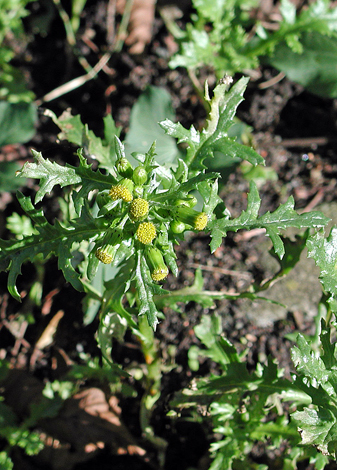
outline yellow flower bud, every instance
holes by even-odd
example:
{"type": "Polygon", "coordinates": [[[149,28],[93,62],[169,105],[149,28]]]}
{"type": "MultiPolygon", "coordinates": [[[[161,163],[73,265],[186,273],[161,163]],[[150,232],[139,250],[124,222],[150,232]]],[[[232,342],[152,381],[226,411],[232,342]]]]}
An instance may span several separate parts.
{"type": "Polygon", "coordinates": [[[150,244],[156,237],[156,229],[153,223],[151,222],[142,222],[144,223],[140,223],[137,229],[136,234],[137,237],[140,242],[146,245],[150,244]]]}
{"type": "Polygon", "coordinates": [[[130,218],[134,221],[138,221],[142,220],[148,215],[149,211],[149,203],[145,199],[139,198],[135,198],[137,199],[133,199],[132,203],[130,204],[129,213],[130,218]]]}
{"type": "Polygon", "coordinates": [[[116,250],[117,247],[109,245],[104,245],[104,246],[97,248],[95,255],[98,260],[105,264],[109,264],[113,261],[116,250]]]}
{"type": "Polygon", "coordinates": [[[133,187],[134,185],[132,181],[126,178],[124,178],[121,182],[116,185],[112,186],[109,192],[109,196],[114,200],[121,199],[125,201],[126,202],[131,202],[133,198],[132,191],[133,191],[133,187]]]}
{"type": "Polygon", "coordinates": [[[169,270],[165,263],[161,252],[158,248],[154,247],[150,247],[146,252],[146,257],[149,268],[151,273],[151,277],[155,282],[159,282],[163,280],[168,276],[169,270]]]}
{"type": "Polygon", "coordinates": [[[177,219],[189,225],[194,229],[200,231],[206,227],[208,222],[208,218],[205,212],[199,212],[192,209],[188,207],[179,207],[176,212],[177,219]]]}

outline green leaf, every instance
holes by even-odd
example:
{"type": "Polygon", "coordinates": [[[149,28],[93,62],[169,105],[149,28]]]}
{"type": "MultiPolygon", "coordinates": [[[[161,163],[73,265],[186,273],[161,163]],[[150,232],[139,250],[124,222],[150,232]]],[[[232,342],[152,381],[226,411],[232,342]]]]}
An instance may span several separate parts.
{"type": "Polygon", "coordinates": [[[58,258],[58,266],[62,270],[67,281],[71,283],[76,290],[83,290],[79,274],[72,266],[71,261],[73,257],[71,252],[73,243],[96,238],[102,231],[96,224],[86,207],[83,208],[81,218],[73,220],[73,227],[64,227],[60,222],[56,221],[55,225],[51,225],[45,217],[42,210],[37,210],[33,205],[30,199],[19,192],[17,196],[21,206],[26,213],[35,223],[35,229],[39,232],[26,237],[22,240],[0,240],[0,266],[4,267],[8,266],[9,273],[8,280],[8,290],[13,297],[20,301],[20,296],[16,287],[16,280],[21,271],[22,264],[27,261],[34,261],[36,256],[42,256],[44,260],[52,254],[57,254],[58,258]]]}
{"type": "Polygon", "coordinates": [[[214,301],[223,299],[234,300],[241,298],[246,298],[251,300],[260,299],[279,305],[283,305],[268,299],[260,296],[259,293],[248,292],[234,293],[230,293],[219,291],[211,291],[203,290],[203,280],[201,270],[197,269],[195,275],[193,285],[172,291],[166,292],[161,291],[153,298],[156,305],[159,309],[166,307],[168,307],[179,310],[178,304],[181,303],[195,302],[206,308],[214,307],[214,301]]]}
{"type": "Polygon", "coordinates": [[[8,432],[7,438],[9,443],[12,447],[17,446],[23,448],[28,455],[34,455],[38,453],[43,449],[44,445],[38,433],[35,433],[23,428],[22,429],[18,428],[11,428],[7,427],[7,434],[8,432]]]}
{"type": "Polygon", "coordinates": [[[296,8],[294,4],[293,4],[288,0],[282,0],[281,3],[280,12],[285,22],[290,24],[294,24],[296,20],[296,8]]]}
{"type": "Polygon", "coordinates": [[[330,294],[329,304],[333,305],[337,297],[337,226],[331,229],[329,236],[325,238],[323,230],[308,238],[307,242],[308,252],[308,256],[314,259],[317,266],[319,266],[321,271],[319,277],[324,290],[330,294]]]}
{"type": "Polygon", "coordinates": [[[200,134],[193,126],[188,130],[183,127],[179,122],[177,123],[172,122],[169,118],[159,122],[160,127],[164,130],[166,134],[177,139],[178,144],[182,143],[187,144],[187,153],[186,160],[190,160],[193,156],[197,148],[200,143],[200,134]]]}
{"type": "Polygon", "coordinates": [[[228,85],[222,84],[218,85],[214,90],[214,96],[210,102],[211,109],[206,129],[200,134],[193,127],[188,131],[179,124],[174,124],[167,120],[160,123],[167,133],[178,139],[178,143],[187,142],[188,146],[185,162],[189,168],[191,175],[204,171],[205,167],[203,161],[208,157],[214,157],[214,152],[220,152],[226,155],[226,158],[233,158],[234,163],[237,158],[249,161],[252,165],[264,164],[264,159],[251,148],[238,143],[232,138],[228,136],[229,128],[233,125],[233,121],[238,105],[243,101],[243,95],[249,79],[243,77],[227,92],[228,85]]]}
{"type": "Polygon", "coordinates": [[[218,195],[218,181],[217,179],[213,182],[203,182],[198,185],[199,191],[203,198],[205,202],[203,206],[203,210],[207,215],[209,220],[212,220],[213,215],[214,211],[218,204],[222,203],[222,199],[218,195]]]}
{"type": "Polygon", "coordinates": [[[324,455],[329,453],[336,455],[337,430],[336,417],[329,409],[319,408],[319,410],[310,408],[304,408],[304,410],[294,412],[291,416],[300,429],[300,432],[303,445],[315,445],[324,455]],[[334,448],[330,451],[329,443],[334,443],[334,448]]]}
{"type": "Polygon", "coordinates": [[[153,294],[161,292],[161,288],[155,285],[151,279],[149,274],[149,270],[144,256],[139,250],[137,253],[137,263],[135,271],[135,279],[138,293],[139,297],[139,315],[146,315],[149,324],[151,328],[155,331],[158,324],[158,312],[155,304],[153,298],[153,294]]]}
{"type": "Polygon", "coordinates": [[[80,162],[79,167],[74,167],[69,165],[63,166],[44,158],[41,153],[31,149],[36,163],[26,162],[22,168],[17,172],[17,176],[40,179],[40,187],[35,196],[35,203],[40,202],[46,194],[51,192],[54,186],[58,184],[62,187],[73,185],[81,185],[79,191],[74,193],[73,196],[76,212],[79,214],[82,206],[90,191],[94,189],[99,190],[109,189],[116,179],[109,175],[104,175],[99,171],[93,171],[79,149],[78,154],[80,162]]]}
{"type": "Polygon", "coordinates": [[[296,342],[297,346],[293,347],[292,352],[292,359],[297,370],[306,377],[309,378],[316,383],[323,385],[329,380],[329,374],[324,363],[320,357],[315,354],[309,344],[301,334],[298,334],[296,342]]]}
{"type": "Polygon", "coordinates": [[[318,211],[309,212],[299,215],[294,209],[294,201],[291,196],[286,203],[280,206],[272,213],[268,212],[258,218],[261,201],[255,184],[252,180],[250,184],[250,189],[247,200],[247,209],[238,218],[234,219],[223,218],[210,222],[208,225],[212,232],[211,234],[212,238],[211,247],[212,252],[219,247],[222,241],[222,237],[225,237],[228,231],[236,231],[240,229],[245,229],[250,230],[254,228],[265,228],[267,236],[269,236],[273,244],[274,250],[281,260],[284,255],[285,251],[282,239],[279,235],[281,229],[285,229],[289,227],[301,228],[305,228],[309,227],[314,228],[325,226],[330,220],[318,211]]]}
{"type": "Polygon", "coordinates": [[[125,148],[127,153],[131,154],[134,152],[146,154],[153,141],[156,141],[156,150],[158,155],[157,162],[163,164],[172,162],[177,158],[179,151],[175,142],[170,136],[164,134],[158,125],[158,122],[166,118],[173,120],[175,116],[171,104],[171,97],[165,89],[157,87],[149,86],[146,90],[140,97],[132,109],[130,119],[130,128],[125,140],[125,148]]]}
{"type": "Polygon", "coordinates": [[[158,318],[159,313],[154,300],[154,296],[165,294],[168,294],[168,291],[164,290],[162,286],[153,282],[150,276],[150,272],[144,255],[142,250],[137,250],[137,262],[134,273],[134,277],[136,284],[138,296],[138,315],[146,315],[150,327],[155,331],[157,324],[159,323],[158,318]]]}
{"type": "Polygon", "coordinates": [[[169,200],[176,200],[185,197],[188,192],[195,190],[199,183],[204,181],[208,181],[219,177],[219,173],[201,173],[196,176],[192,178],[190,178],[185,182],[179,185],[174,184],[174,180],[169,190],[157,193],[151,196],[151,200],[157,202],[165,201],[169,200]]]}
{"type": "Polygon", "coordinates": [[[58,184],[62,187],[73,184],[79,184],[81,180],[80,176],[78,176],[73,168],[61,166],[55,162],[43,158],[42,154],[32,149],[32,153],[34,157],[35,163],[26,162],[22,168],[22,169],[17,172],[17,176],[40,179],[40,187],[35,196],[35,204],[42,200],[46,193],[50,193],[54,186],[58,184]]]}
{"type": "Polygon", "coordinates": [[[313,93],[322,97],[333,98],[337,98],[337,69],[335,65],[337,62],[337,38],[324,36],[318,33],[313,32],[311,33],[304,33],[301,41],[303,49],[302,53],[295,53],[284,43],[277,46],[272,56],[268,60],[269,63],[279,70],[284,72],[290,80],[300,84],[313,93]]]}
{"type": "Polygon", "coordinates": [[[269,253],[277,260],[280,265],[280,273],[282,276],[288,274],[296,265],[299,262],[302,252],[306,246],[306,241],[309,235],[309,229],[302,235],[296,235],[294,240],[282,237],[282,242],[284,247],[285,253],[281,260],[272,248],[269,253]]]}
{"type": "Polygon", "coordinates": [[[5,145],[23,143],[27,142],[34,136],[36,131],[35,127],[37,119],[37,112],[35,104],[31,103],[10,103],[6,101],[0,101],[0,147],[5,145]]]}
{"type": "Polygon", "coordinates": [[[128,326],[135,332],[137,332],[137,325],[132,316],[123,304],[123,300],[125,293],[129,290],[131,277],[132,277],[132,272],[134,268],[134,261],[130,259],[127,263],[121,266],[118,272],[113,279],[106,282],[102,305],[101,308],[101,315],[103,322],[104,316],[110,312],[115,312],[125,319],[128,326]]]}
{"type": "Polygon", "coordinates": [[[107,119],[104,121],[105,131],[115,133],[108,136],[104,144],[101,139],[95,135],[93,131],[89,130],[88,126],[82,123],[79,115],[72,116],[69,110],[64,111],[62,115],[58,117],[51,110],[45,110],[45,115],[51,117],[53,121],[62,131],[58,136],[60,140],[66,140],[84,149],[84,153],[99,162],[101,167],[109,170],[110,172],[113,167],[115,159],[115,154],[113,142],[114,135],[119,135],[120,130],[114,126],[112,118],[107,119]]]}
{"type": "Polygon", "coordinates": [[[193,0],[193,7],[198,10],[196,11],[201,11],[204,17],[212,21],[216,21],[223,12],[226,6],[224,1],[222,0],[214,0],[210,3],[209,0],[193,0]]]}
{"type": "Polygon", "coordinates": [[[103,118],[104,128],[104,139],[107,144],[111,146],[114,145],[115,139],[115,137],[119,137],[122,129],[121,127],[116,127],[116,125],[111,115],[109,114],[103,118]]]}
{"type": "Polygon", "coordinates": [[[116,179],[111,175],[104,175],[100,170],[94,171],[92,169],[92,165],[88,164],[86,160],[82,154],[82,150],[80,148],[77,153],[80,161],[79,167],[73,167],[69,165],[68,167],[75,170],[76,174],[81,178],[81,186],[79,190],[73,192],[72,196],[74,203],[75,209],[77,214],[80,215],[82,207],[88,199],[89,191],[95,190],[102,191],[106,189],[110,189],[111,185],[116,183],[116,179]]]}
{"type": "Polygon", "coordinates": [[[154,297],[155,302],[158,308],[163,308],[164,306],[168,306],[172,308],[178,308],[177,303],[179,302],[186,303],[191,302],[196,302],[207,308],[214,306],[214,299],[221,297],[221,293],[217,292],[209,292],[203,290],[203,280],[201,270],[197,270],[195,274],[195,278],[192,285],[175,291],[171,291],[167,294],[163,293],[154,297]]]}
{"type": "Polygon", "coordinates": [[[221,337],[222,331],[221,317],[215,314],[209,316],[203,315],[200,324],[194,328],[195,333],[198,338],[206,347],[206,351],[201,351],[203,354],[219,364],[225,370],[230,362],[240,363],[241,359],[233,345],[225,338],[221,337]]]}
{"type": "Polygon", "coordinates": [[[321,326],[322,330],[320,335],[321,343],[321,347],[318,351],[316,346],[314,351],[310,343],[300,334],[297,339],[297,346],[292,349],[292,357],[298,373],[295,380],[296,384],[311,398],[312,403],[310,408],[306,407],[302,410],[295,411],[291,416],[299,428],[303,445],[315,445],[323,454],[328,455],[336,456],[337,445],[337,382],[335,348],[335,340],[331,334],[331,329],[322,319],[321,326]]]}

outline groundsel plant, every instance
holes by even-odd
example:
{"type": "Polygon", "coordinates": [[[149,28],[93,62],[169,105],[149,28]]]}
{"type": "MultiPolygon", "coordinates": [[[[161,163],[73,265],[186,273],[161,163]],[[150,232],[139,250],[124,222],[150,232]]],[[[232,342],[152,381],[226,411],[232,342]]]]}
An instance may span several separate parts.
{"type": "Polygon", "coordinates": [[[227,134],[248,82],[248,78],[242,78],[229,89],[231,79],[227,76],[214,90],[211,99],[206,85],[206,99],[210,105],[210,113],[204,129],[198,132],[193,126],[189,129],[167,119],[159,123],[163,130],[185,146],[186,154],[168,166],[157,164],[155,142],[145,154],[126,155],[120,132],[109,115],[104,120],[105,139],[100,139],[82,123],[79,117],[66,112],[58,118],[52,112],[48,113],[61,130],[59,138],[76,144],[79,166],[61,165],[44,158],[40,152],[33,150],[34,163],[26,162],[16,176],[39,179],[41,184],[34,201],[18,192],[17,197],[23,210],[33,223],[34,232],[19,239],[0,240],[0,269],[8,271],[8,290],[15,299],[22,300],[16,284],[23,263],[42,256],[46,259],[55,254],[65,278],[75,289],[86,292],[100,302],[100,324],[107,325],[112,315],[118,315],[122,322],[138,333],[138,316],[146,316],[150,327],[155,330],[161,314],[158,310],[161,296],[170,294],[161,285],[170,272],[175,276],[179,273],[176,262],[175,247],[188,231],[211,233],[210,247],[212,252],[221,244],[228,231],[243,229],[264,228],[272,242],[275,253],[282,259],[286,251],[279,231],[291,227],[321,228],[329,221],[321,212],[296,214],[292,197],[272,213],[259,214],[261,201],[255,184],[251,183],[246,210],[233,219],[218,195],[218,174],[207,171],[203,161],[215,153],[248,161],[253,165],[264,164],[263,158],[252,148],[239,144],[227,134]],[[56,185],[71,189],[68,205],[61,218],[52,224],[46,218],[42,209],[36,206],[56,185]],[[106,280],[103,292],[97,293],[92,286],[96,273],[103,266],[111,266],[111,279],[106,280]],[[213,211],[221,203],[222,210],[213,211]]]}

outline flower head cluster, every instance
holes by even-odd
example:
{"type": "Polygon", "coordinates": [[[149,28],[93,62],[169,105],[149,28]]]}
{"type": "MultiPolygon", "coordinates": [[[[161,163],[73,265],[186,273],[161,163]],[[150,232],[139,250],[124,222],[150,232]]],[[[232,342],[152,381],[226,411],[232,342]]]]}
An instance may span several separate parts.
{"type": "MultiPolygon", "coordinates": [[[[169,270],[164,261],[164,253],[161,241],[161,237],[157,237],[156,221],[160,222],[160,226],[170,228],[170,234],[180,235],[186,230],[204,230],[208,222],[207,214],[193,209],[197,202],[196,196],[189,194],[185,194],[180,199],[172,197],[165,202],[162,197],[157,204],[153,201],[153,207],[150,216],[151,192],[156,185],[145,186],[149,178],[146,165],[142,163],[134,169],[123,155],[116,162],[117,173],[121,176],[121,180],[110,188],[109,194],[101,197],[100,206],[101,214],[105,215],[112,214],[108,221],[112,221],[107,233],[113,231],[112,225],[119,227],[117,231],[124,237],[135,240],[144,255],[153,282],[161,282],[167,277],[169,270]],[[111,200],[116,201],[120,200],[121,204],[111,204],[111,200]],[[107,213],[102,212],[103,207],[107,207],[107,213]],[[107,197],[110,201],[106,202],[107,197]]],[[[95,255],[102,262],[106,264],[113,262],[117,251],[122,242],[122,238],[118,240],[113,237],[109,239],[105,236],[101,245],[96,250],[95,255]]],[[[165,243],[171,243],[169,238],[165,243]]]]}

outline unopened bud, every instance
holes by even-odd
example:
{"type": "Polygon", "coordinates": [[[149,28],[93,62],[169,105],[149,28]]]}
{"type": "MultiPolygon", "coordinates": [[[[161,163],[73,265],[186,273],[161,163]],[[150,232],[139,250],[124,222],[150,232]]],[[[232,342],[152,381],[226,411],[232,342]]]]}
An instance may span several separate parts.
{"type": "Polygon", "coordinates": [[[102,245],[96,249],[95,255],[97,259],[99,259],[102,263],[106,264],[110,264],[113,260],[118,249],[122,241],[123,234],[121,229],[112,229],[107,232],[102,241],[102,245]]]}
{"type": "Polygon", "coordinates": [[[142,220],[148,215],[149,211],[149,204],[147,200],[140,198],[136,198],[131,202],[129,210],[129,215],[132,221],[140,221],[142,220]]]}
{"type": "Polygon", "coordinates": [[[208,222],[208,218],[205,212],[198,212],[191,208],[187,207],[179,207],[176,212],[177,219],[189,225],[194,229],[200,231],[206,227],[208,222]]]}
{"type": "Polygon", "coordinates": [[[126,202],[131,202],[133,198],[132,192],[133,190],[134,185],[132,181],[127,178],[122,179],[117,185],[113,185],[111,188],[109,192],[109,196],[114,200],[121,199],[125,201],[126,202]]]}
{"type": "Polygon", "coordinates": [[[183,221],[173,220],[170,225],[170,227],[173,233],[178,234],[179,234],[185,231],[186,227],[183,221]]]}
{"type": "Polygon", "coordinates": [[[151,222],[142,222],[144,223],[140,223],[137,229],[136,234],[137,237],[140,242],[146,245],[150,244],[156,237],[156,229],[153,223],[151,222]]]}
{"type": "Polygon", "coordinates": [[[143,185],[147,180],[147,173],[144,167],[142,166],[137,166],[133,171],[133,180],[136,185],[143,185]]]}
{"type": "Polygon", "coordinates": [[[133,169],[129,161],[124,157],[120,157],[116,162],[116,168],[119,174],[124,177],[127,178],[131,178],[133,174],[133,169]]]}
{"type": "Polygon", "coordinates": [[[154,247],[150,247],[146,252],[146,257],[149,268],[151,273],[151,277],[154,281],[158,282],[164,280],[167,276],[169,272],[168,268],[165,263],[161,252],[158,248],[154,247]]]}

